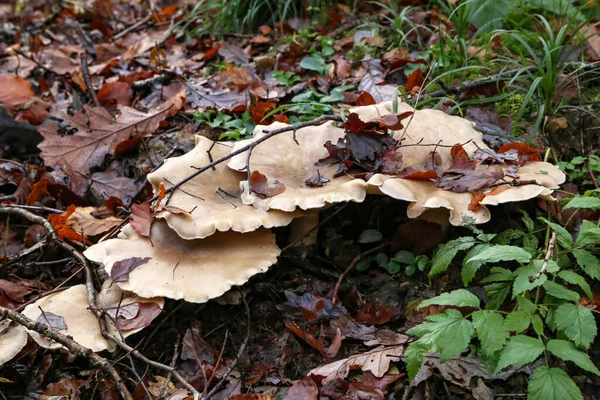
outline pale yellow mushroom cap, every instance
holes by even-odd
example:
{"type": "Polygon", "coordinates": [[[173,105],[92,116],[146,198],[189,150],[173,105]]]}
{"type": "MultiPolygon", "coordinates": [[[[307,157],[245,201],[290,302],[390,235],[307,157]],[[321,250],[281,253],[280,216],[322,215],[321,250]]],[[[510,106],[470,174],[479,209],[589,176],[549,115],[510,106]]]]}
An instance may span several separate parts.
{"type": "Polygon", "coordinates": [[[148,238],[139,235],[128,225],[124,227],[118,238],[99,243],[86,250],[84,255],[93,261],[102,262],[109,274],[115,262],[134,257],[150,257],[147,263],[141,265],[129,273],[129,280],[116,283],[123,289],[144,297],[162,296],[175,299],[183,299],[190,302],[202,303],[221,295],[235,285],[242,285],[254,275],[265,271],[277,261],[280,250],[275,243],[275,235],[268,230],[263,228],[247,233],[239,233],[231,231],[217,233],[204,239],[185,240],[180,237],[162,221],[156,221],[152,226],[151,236],[152,244],[148,238]]]}
{"type": "MultiPolygon", "coordinates": [[[[257,171],[266,176],[269,182],[278,181],[286,186],[284,192],[264,200],[254,193],[248,193],[248,181],[241,182],[243,202],[265,210],[274,209],[290,212],[298,208],[305,210],[323,207],[328,204],[351,201],[362,202],[366,196],[365,181],[345,175],[334,177],[338,167],[334,165],[320,167],[314,166],[317,161],[330,155],[324,145],[328,140],[334,144],[344,136],[344,130],[328,122],[321,125],[308,127],[297,130],[296,135],[299,145],[294,140],[292,132],[282,133],[253,148],[250,165],[252,171],[257,171]],[[330,181],[321,187],[308,187],[306,180],[316,178],[319,174],[330,181]]],[[[275,130],[289,125],[281,123],[274,123],[268,126],[256,125],[253,139],[238,142],[232,149],[236,150],[266,135],[263,130],[275,130]]],[[[247,152],[232,157],[228,165],[231,168],[238,171],[246,170],[247,152]]]]}
{"type": "MultiPolygon", "coordinates": [[[[301,216],[301,212],[288,213],[279,211],[266,211],[243,204],[239,196],[240,182],[246,179],[246,174],[228,168],[226,163],[222,163],[202,173],[175,191],[168,204],[190,213],[174,213],[167,211],[158,212],[157,217],[166,220],[170,228],[174,230],[184,239],[202,239],[218,231],[250,232],[262,227],[270,228],[288,225],[294,218],[301,216]]],[[[195,148],[183,156],[166,159],[163,165],[146,178],[153,185],[155,194],[159,191],[161,183],[166,189],[197,171],[192,167],[202,167],[210,162],[209,149],[213,161],[229,153],[231,144],[224,142],[215,142],[197,135],[195,148]]]]}
{"type": "Polygon", "coordinates": [[[0,366],[14,358],[25,346],[27,344],[28,336],[25,329],[21,326],[14,326],[10,327],[10,321],[4,320],[0,322],[0,366]]]}

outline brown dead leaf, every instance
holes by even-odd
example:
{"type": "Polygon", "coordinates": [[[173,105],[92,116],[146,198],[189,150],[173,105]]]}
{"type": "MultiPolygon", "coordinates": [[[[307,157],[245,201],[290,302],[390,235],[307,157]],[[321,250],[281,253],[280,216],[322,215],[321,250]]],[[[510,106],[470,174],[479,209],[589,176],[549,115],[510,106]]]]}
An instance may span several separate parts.
{"type": "Polygon", "coordinates": [[[292,386],[289,390],[287,395],[284,400],[318,400],[318,390],[317,386],[313,380],[309,377],[306,377],[301,380],[295,381],[292,386]]]}
{"type": "Polygon", "coordinates": [[[153,302],[145,302],[141,303],[138,303],[139,308],[137,314],[132,318],[128,318],[124,315],[117,316],[117,325],[121,331],[127,331],[139,329],[149,326],[154,319],[160,314],[162,310],[160,306],[153,302]]]}
{"type": "Polygon", "coordinates": [[[114,282],[118,282],[127,281],[129,278],[129,273],[138,267],[148,262],[152,258],[148,257],[140,258],[142,257],[132,257],[115,262],[111,270],[111,278],[114,282]]]}
{"type": "Polygon", "coordinates": [[[250,177],[253,194],[254,193],[263,199],[273,197],[284,192],[286,188],[284,184],[276,180],[272,183],[268,183],[268,178],[257,170],[255,170],[250,177]]]}
{"type": "Polygon", "coordinates": [[[356,321],[370,325],[378,325],[383,324],[389,322],[394,315],[396,308],[394,307],[388,307],[388,305],[384,303],[383,305],[379,306],[375,304],[366,304],[357,311],[356,321]]]}
{"type": "Polygon", "coordinates": [[[150,238],[151,227],[154,217],[148,202],[146,202],[139,204],[132,204],[131,208],[130,223],[135,232],[142,236],[150,238]]]}
{"type": "Polygon", "coordinates": [[[127,107],[120,107],[121,117],[116,121],[105,108],[84,106],[86,113],[77,112],[70,120],[71,126],[78,131],[73,135],[59,135],[56,125],[50,125],[39,129],[45,139],[37,146],[42,150],[41,155],[47,166],[57,168],[63,165],[68,165],[72,170],[87,174],[92,167],[100,165],[107,154],[113,154],[117,145],[135,134],[147,135],[151,133],[158,128],[159,123],[166,118],[166,110],[155,114],[146,114],[127,107]]]}
{"type": "Polygon", "coordinates": [[[86,236],[94,236],[102,234],[120,225],[122,221],[122,219],[115,216],[109,216],[104,219],[95,218],[92,214],[98,210],[96,207],[77,207],[73,213],[67,218],[66,223],[69,226],[77,232],[82,232],[86,236]]]}
{"type": "Polygon", "coordinates": [[[234,84],[240,87],[245,87],[251,85],[254,81],[251,75],[246,68],[239,67],[235,67],[231,64],[227,62],[227,74],[234,84]]]}
{"type": "Polygon", "coordinates": [[[81,233],[76,231],[71,227],[65,224],[67,220],[75,210],[76,206],[73,204],[62,214],[48,216],[49,221],[55,230],[58,237],[62,240],[71,240],[79,242],[85,241],[86,244],[91,244],[81,233]]]}
{"type": "Polygon", "coordinates": [[[0,108],[4,108],[11,116],[15,117],[15,121],[27,121],[34,125],[41,125],[50,115],[46,109],[47,104],[43,101],[35,96],[33,89],[28,81],[18,76],[5,74],[0,74],[0,103],[0,108]]]}
{"type": "Polygon", "coordinates": [[[308,375],[317,375],[325,377],[323,383],[334,379],[343,379],[347,377],[352,367],[358,367],[365,371],[371,371],[375,377],[380,378],[384,376],[389,369],[390,362],[399,360],[404,352],[404,345],[399,345],[390,347],[381,347],[371,351],[353,356],[333,362],[329,364],[312,369],[308,375]]]}
{"type": "Polygon", "coordinates": [[[103,200],[106,200],[111,197],[121,198],[124,203],[129,203],[138,192],[139,188],[134,179],[121,176],[114,170],[107,170],[109,171],[95,173],[90,176],[92,183],[90,188],[96,197],[103,200]]]}
{"type": "Polygon", "coordinates": [[[131,105],[131,100],[133,96],[133,91],[128,83],[118,81],[116,82],[105,83],[100,89],[97,94],[98,101],[101,105],[106,106],[108,105],[113,106],[120,105],[127,106],[131,105]]]}

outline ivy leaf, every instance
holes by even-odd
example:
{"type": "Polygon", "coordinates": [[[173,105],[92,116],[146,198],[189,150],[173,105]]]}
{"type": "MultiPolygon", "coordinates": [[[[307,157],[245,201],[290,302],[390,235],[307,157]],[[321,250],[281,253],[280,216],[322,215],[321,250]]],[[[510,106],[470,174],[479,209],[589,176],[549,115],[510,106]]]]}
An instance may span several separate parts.
{"type": "Polygon", "coordinates": [[[443,363],[452,358],[459,356],[468,345],[474,332],[474,328],[470,320],[465,319],[459,311],[450,308],[443,313],[430,316],[423,323],[408,330],[407,334],[421,336],[420,342],[426,344],[430,344],[430,351],[440,350],[440,359],[443,363]]]}
{"type": "Polygon", "coordinates": [[[586,250],[582,249],[574,249],[572,252],[575,257],[578,264],[591,278],[596,279],[600,279],[600,261],[590,252],[586,250]]]}
{"type": "Polygon", "coordinates": [[[576,292],[569,289],[562,285],[552,281],[546,281],[543,286],[547,293],[548,294],[554,297],[571,301],[575,302],[579,301],[580,295],[576,292]]]}
{"type": "Polygon", "coordinates": [[[538,268],[531,266],[526,267],[521,267],[515,271],[516,277],[513,287],[513,299],[522,292],[531,290],[544,284],[547,280],[547,275],[543,274],[531,283],[530,277],[534,276],[539,270],[538,268]]]}
{"type": "Polygon", "coordinates": [[[472,293],[464,289],[458,289],[451,292],[443,293],[440,295],[422,302],[420,304],[417,308],[418,309],[431,305],[450,305],[460,307],[470,307],[479,308],[479,298],[472,293]]]}
{"type": "Polygon", "coordinates": [[[511,332],[521,333],[525,331],[529,327],[531,320],[529,315],[525,311],[519,310],[515,310],[508,314],[504,322],[504,328],[511,332]]]}
{"type": "Polygon", "coordinates": [[[557,241],[562,247],[566,249],[570,249],[573,245],[573,239],[570,233],[563,227],[558,224],[551,222],[541,216],[539,219],[548,225],[552,229],[556,232],[557,236],[557,241]]]}
{"type": "Polygon", "coordinates": [[[581,246],[600,243],[600,228],[594,228],[592,229],[588,229],[584,231],[580,231],[576,240],[575,244],[581,246]]]}
{"type": "Polygon", "coordinates": [[[482,251],[473,257],[467,260],[467,262],[471,262],[480,261],[484,263],[491,263],[503,261],[517,261],[523,263],[529,262],[532,257],[532,255],[520,247],[505,245],[495,245],[497,246],[490,247],[482,251]]]}
{"type": "Polygon", "coordinates": [[[504,319],[501,314],[494,311],[485,311],[481,310],[473,313],[472,316],[474,328],[480,341],[483,352],[491,355],[503,347],[510,333],[504,328],[504,319]]]}
{"type": "Polygon", "coordinates": [[[544,343],[539,339],[523,335],[516,335],[518,336],[511,337],[502,352],[495,372],[497,372],[510,365],[515,364],[526,365],[536,360],[542,353],[544,349],[544,343]]]}
{"type": "Polygon", "coordinates": [[[559,271],[558,276],[565,281],[572,284],[578,285],[583,290],[585,294],[589,299],[593,299],[593,294],[589,285],[586,281],[584,277],[570,270],[559,271]]]}
{"type": "Polygon", "coordinates": [[[448,242],[439,246],[432,257],[432,267],[428,277],[432,277],[442,272],[446,271],[452,261],[459,251],[469,249],[475,245],[475,238],[469,236],[465,237],[461,237],[448,242]]]}
{"type": "Polygon", "coordinates": [[[501,283],[496,283],[485,286],[486,293],[488,297],[488,301],[486,305],[486,309],[497,309],[501,307],[510,292],[511,282],[499,282],[501,283]]]}
{"type": "Polygon", "coordinates": [[[597,333],[597,329],[596,322],[591,310],[585,307],[569,303],[566,303],[559,306],[554,313],[553,318],[557,328],[563,331],[567,337],[573,341],[577,346],[587,348],[593,341],[597,333]]]}
{"type": "Polygon", "coordinates": [[[461,275],[464,287],[466,286],[471,282],[475,275],[477,271],[484,263],[484,262],[480,260],[472,261],[470,259],[490,247],[486,244],[480,244],[470,249],[465,258],[462,265],[461,275]]]}
{"type": "Polygon", "coordinates": [[[551,368],[544,366],[537,368],[532,376],[528,386],[528,400],[584,400],[580,390],[566,372],[558,368],[551,368]]]}
{"type": "Polygon", "coordinates": [[[581,368],[600,376],[600,370],[596,367],[587,354],[577,349],[573,343],[569,341],[556,339],[554,340],[550,340],[547,344],[547,348],[552,354],[561,359],[567,361],[571,361],[581,368]]]}
{"type": "Polygon", "coordinates": [[[593,210],[600,209],[600,198],[592,197],[576,197],[571,200],[568,203],[563,209],[579,208],[584,209],[588,209],[593,210]]]}

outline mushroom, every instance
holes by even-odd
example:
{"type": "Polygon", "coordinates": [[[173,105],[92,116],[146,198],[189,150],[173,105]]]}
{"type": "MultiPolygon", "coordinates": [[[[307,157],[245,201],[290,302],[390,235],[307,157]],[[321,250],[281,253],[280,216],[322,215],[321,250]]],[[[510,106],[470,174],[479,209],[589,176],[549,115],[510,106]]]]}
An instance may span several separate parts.
{"type": "MultiPolygon", "coordinates": [[[[272,197],[262,198],[254,192],[250,193],[247,179],[241,183],[243,202],[265,210],[273,209],[291,212],[298,208],[305,210],[323,207],[328,204],[351,201],[362,202],[366,196],[365,181],[345,175],[334,177],[338,167],[334,165],[322,167],[315,166],[315,162],[327,156],[328,152],[324,146],[327,141],[334,143],[344,135],[344,130],[334,126],[330,121],[321,125],[298,129],[295,134],[281,134],[269,139],[266,143],[256,146],[251,152],[250,169],[261,173],[271,182],[279,181],[286,188],[283,192],[272,197]],[[327,183],[313,187],[308,186],[306,181],[319,181],[327,183]]],[[[263,130],[272,130],[289,126],[282,123],[273,123],[267,127],[260,125],[256,126],[253,139],[237,142],[232,150],[234,151],[266,135],[263,130]]],[[[233,157],[227,166],[240,172],[246,169],[248,151],[233,157]]]]}
{"type": "Polygon", "coordinates": [[[84,255],[91,260],[103,263],[108,274],[114,277],[116,265],[120,267],[128,259],[144,257],[144,262],[129,272],[127,279],[116,282],[122,289],[133,292],[142,297],[162,296],[174,299],[183,299],[190,302],[202,303],[220,296],[235,285],[241,285],[254,275],[265,271],[276,262],[280,250],[275,243],[275,235],[263,227],[248,233],[241,233],[230,231],[216,233],[204,239],[184,240],[163,221],[157,221],[152,224],[151,233],[152,240],[137,234],[129,225],[125,226],[117,238],[96,244],[85,251],[84,255]]]}
{"type": "MultiPolygon", "coordinates": [[[[376,174],[367,181],[369,194],[380,192],[394,198],[411,202],[407,211],[408,218],[416,218],[429,209],[444,208],[448,210],[450,224],[459,226],[471,223],[484,223],[490,220],[491,214],[485,206],[518,201],[522,201],[537,197],[550,198],[552,191],[565,181],[566,177],[558,167],[546,162],[529,162],[516,171],[521,181],[536,180],[540,185],[530,184],[519,186],[503,186],[482,191],[486,195],[475,212],[468,209],[473,196],[469,193],[459,193],[439,188],[435,181],[403,179],[392,175],[376,174]]],[[[448,147],[458,143],[462,144],[467,153],[472,154],[477,148],[490,150],[482,141],[482,134],[474,129],[474,124],[466,119],[448,115],[438,110],[416,110],[404,103],[399,103],[399,112],[414,110],[414,114],[405,132],[400,130],[395,133],[395,138],[403,141],[399,150],[403,155],[404,165],[419,169],[424,164],[428,154],[437,146],[437,151],[441,158],[440,171],[448,169],[453,163],[448,147]]],[[[365,120],[392,113],[391,103],[383,103],[373,106],[359,107],[352,110],[365,120]]],[[[509,165],[507,165],[502,167],[505,173],[509,165]]]]}
{"type": "Polygon", "coordinates": [[[27,344],[28,338],[25,328],[21,326],[11,326],[11,321],[4,320],[0,322],[0,366],[14,358],[25,346],[27,344]]]}
{"type": "MultiPolygon", "coordinates": [[[[240,183],[247,175],[231,169],[222,163],[196,177],[176,190],[167,205],[189,212],[170,212],[168,208],[158,213],[157,217],[166,220],[167,224],[184,239],[201,239],[220,231],[250,232],[262,227],[270,228],[288,225],[295,218],[303,214],[299,212],[288,213],[280,211],[266,211],[242,204],[238,194],[240,183]]],[[[153,186],[156,194],[162,184],[166,189],[195,172],[194,166],[204,166],[214,159],[218,159],[230,152],[230,146],[223,142],[214,142],[202,136],[196,136],[196,148],[182,156],[167,159],[161,167],[146,177],[153,186]]]]}
{"type": "MultiPolygon", "coordinates": [[[[96,352],[107,350],[111,351],[115,350],[115,344],[103,337],[97,317],[89,308],[88,301],[88,293],[85,285],[77,285],[60,292],[51,294],[25,307],[22,314],[35,321],[52,327],[62,333],[71,337],[80,344],[96,352]]],[[[104,282],[102,290],[96,295],[96,299],[98,307],[113,315],[115,319],[109,319],[107,324],[109,332],[118,335],[119,333],[125,338],[143,329],[163,308],[164,300],[160,298],[143,299],[130,293],[123,292],[114,285],[112,281],[108,280],[104,282]],[[149,308],[143,308],[143,304],[150,306],[152,310],[145,311],[149,308]],[[117,321],[120,328],[116,327],[113,321],[117,321]]],[[[61,345],[36,332],[28,330],[29,335],[41,346],[47,348],[60,348],[61,345]]]]}

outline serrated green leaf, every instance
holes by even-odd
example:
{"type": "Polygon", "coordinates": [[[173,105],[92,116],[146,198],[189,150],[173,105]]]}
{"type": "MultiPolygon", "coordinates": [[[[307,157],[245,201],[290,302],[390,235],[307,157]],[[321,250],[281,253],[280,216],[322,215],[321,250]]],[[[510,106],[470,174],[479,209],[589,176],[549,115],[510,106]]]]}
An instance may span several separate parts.
{"type": "Polygon", "coordinates": [[[505,329],[511,332],[521,333],[525,331],[529,327],[531,320],[529,314],[522,310],[515,310],[508,314],[504,321],[504,325],[505,329]]]}
{"type": "Polygon", "coordinates": [[[406,334],[420,336],[419,342],[429,346],[431,351],[440,350],[440,360],[443,362],[460,355],[468,345],[474,332],[474,328],[470,320],[465,319],[459,311],[450,308],[443,313],[430,316],[421,324],[409,329],[406,334]]]}
{"type": "Polygon", "coordinates": [[[595,228],[591,229],[588,229],[584,231],[580,231],[574,245],[580,246],[593,245],[600,243],[600,228],[595,228]]]}
{"type": "Polygon", "coordinates": [[[594,279],[600,279],[600,261],[590,252],[586,250],[582,249],[574,249],[572,252],[576,259],[579,265],[588,275],[594,279]]]}
{"type": "Polygon", "coordinates": [[[577,349],[573,343],[568,341],[555,339],[556,340],[550,340],[547,344],[547,349],[554,355],[562,360],[574,362],[576,365],[585,370],[600,376],[600,370],[596,367],[587,354],[577,349]]]}
{"type": "MultiPolygon", "coordinates": [[[[546,272],[553,274],[559,271],[561,269],[560,268],[556,261],[552,260],[549,260],[546,267],[546,272]]],[[[542,269],[544,262],[544,260],[535,260],[531,263],[536,268],[538,272],[542,269]]]]}
{"type": "Polygon", "coordinates": [[[523,231],[518,229],[507,229],[496,236],[492,241],[494,244],[501,245],[509,245],[511,241],[521,238],[526,234],[523,231]]]}
{"type": "Polygon", "coordinates": [[[516,299],[520,310],[524,311],[529,314],[533,314],[537,308],[537,306],[530,300],[527,297],[523,296],[518,296],[516,299]]]}
{"type": "Polygon", "coordinates": [[[577,208],[595,210],[600,208],[600,198],[592,197],[578,197],[580,196],[572,198],[568,203],[563,209],[577,208]]]}
{"type": "Polygon", "coordinates": [[[557,328],[563,331],[565,335],[575,343],[579,347],[587,348],[593,341],[597,333],[597,329],[596,322],[591,310],[585,307],[569,303],[565,303],[558,307],[553,314],[553,320],[557,328]]]}
{"type": "Polygon", "coordinates": [[[515,364],[526,365],[536,360],[542,353],[544,349],[544,343],[539,339],[523,335],[518,335],[510,338],[507,344],[502,351],[496,370],[496,372],[510,365],[515,364]]]}
{"type": "Polygon", "coordinates": [[[515,273],[516,277],[513,286],[513,299],[522,292],[531,290],[544,284],[547,280],[547,275],[543,274],[531,283],[530,277],[534,276],[539,270],[538,268],[531,266],[523,267],[516,270],[515,273]]]}
{"type": "Polygon", "coordinates": [[[542,320],[540,316],[536,314],[532,316],[531,317],[532,325],[536,334],[540,336],[544,336],[544,325],[542,320]]]}
{"type": "Polygon", "coordinates": [[[523,239],[523,247],[527,249],[537,250],[539,246],[539,242],[536,236],[531,234],[530,235],[526,235],[523,239]]]}
{"type": "Polygon", "coordinates": [[[530,253],[519,247],[506,245],[498,245],[491,247],[489,247],[466,261],[471,262],[480,261],[484,263],[491,263],[503,261],[517,261],[523,263],[529,262],[532,257],[530,253]]]}
{"type": "Polygon", "coordinates": [[[575,284],[581,287],[585,294],[589,299],[593,299],[593,294],[589,285],[586,281],[584,277],[570,270],[559,271],[558,276],[567,282],[573,284],[575,284]]]}
{"type": "Polygon", "coordinates": [[[492,267],[490,270],[490,274],[485,278],[480,281],[483,283],[500,282],[509,281],[513,281],[513,271],[509,270],[505,268],[497,267],[492,267]]]}
{"type": "Polygon", "coordinates": [[[432,257],[432,266],[428,277],[432,277],[446,270],[459,251],[466,250],[472,247],[475,243],[475,239],[470,236],[465,237],[461,237],[448,242],[439,246],[432,257]]]}
{"type": "Polygon", "coordinates": [[[522,220],[526,227],[528,231],[528,232],[532,232],[535,228],[535,223],[533,220],[525,210],[520,210],[522,215],[522,220]]]}
{"type": "Polygon", "coordinates": [[[552,281],[546,281],[543,286],[547,293],[548,294],[554,297],[571,301],[576,302],[579,300],[580,296],[577,292],[571,290],[562,285],[552,281]]]}
{"type": "Polygon", "coordinates": [[[557,236],[557,240],[560,245],[564,248],[568,249],[573,246],[573,239],[570,233],[563,227],[558,224],[551,222],[541,216],[539,219],[548,225],[556,232],[557,236]]]}
{"type": "Polygon", "coordinates": [[[510,333],[504,328],[504,319],[501,314],[494,311],[488,311],[481,310],[473,313],[472,315],[473,325],[481,344],[481,348],[484,353],[491,354],[501,349],[504,345],[510,333]]]}
{"type": "Polygon", "coordinates": [[[477,271],[483,264],[483,261],[470,261],[469,259],[480,253],[491,246],[484,244],[480,244],[471,248],[465,257],[463,261],[461,273],[462,280],[465,287],[471,282],[477,271]]]}
{"type": "Polygon", "coordinates": [[[584,400],[580,390],[566,372],[558,368],[550,368],[545,366],[541,366],[536,369],[529,382],[528,389],[528,400],[584,400]]]}
{"type": "Polygon", "coordinates": [[[410,381],[412,381],[420,369],[424,359],[424,356],[429,352],[428,348],[417,341],[415,341],[408,346],[403,355],[406,357],[406,367],[410,381]]]}
{"type": "Polygon", "coordinates": [[[480,302],[478,297],[472,293],[464,289],[458,289],[451,292],[443,293],[440,295],[430,299],[424,301],[416,308],[419,309],[431,305],[450,305],[460,307],[470,307],[479,308],[480,302]]]}
{"type": "Polygon", "coordinates": [[[488,301],[486,305],[486,309],[499,309],[504,303],[510,292],[511,282],[501,282],[484,286],[486,293],[488,297],[488,301]]]}

